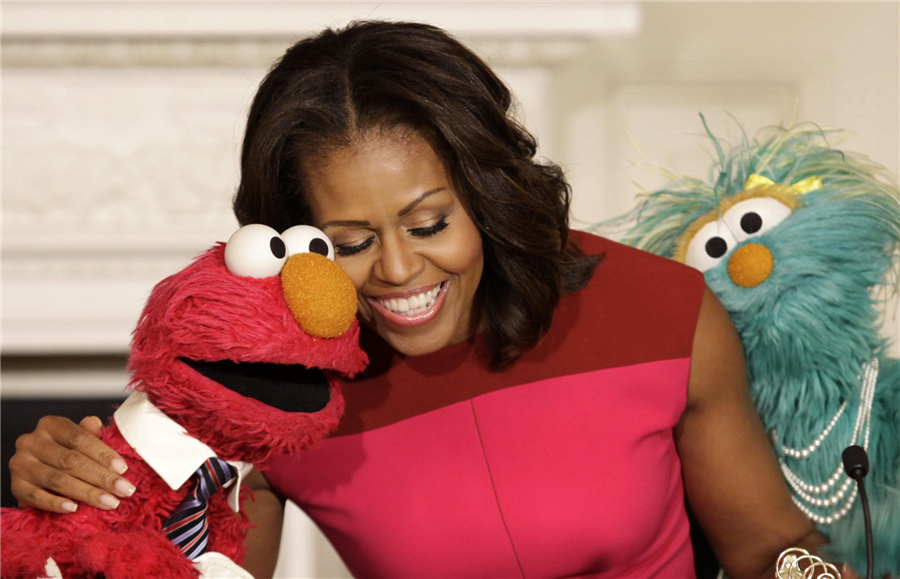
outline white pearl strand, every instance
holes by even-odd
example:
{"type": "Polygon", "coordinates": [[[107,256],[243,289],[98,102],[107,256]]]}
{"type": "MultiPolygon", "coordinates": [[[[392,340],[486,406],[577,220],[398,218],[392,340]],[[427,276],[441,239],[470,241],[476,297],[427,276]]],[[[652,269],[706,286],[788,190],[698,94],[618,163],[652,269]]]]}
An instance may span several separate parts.
{"type": "MultiPolygon", "coordinates": [[[[835,507],[844,498],[853,482],[848,476],[838,490],[831,491],[841,479],[843,467],[840,461],[834,474],[824,483],[817,485],[807,483],[798,476],[784,463],[783,459],[779,457],[780,466],[789,484],[798,496],[791,496],[794,502],[814,523],[829,525],[843,518],[851,509],[857,494],[857,489],[854,485],[843,507],[833,509],[826,515],[814,514],[809,507],[835,507]],[[821,498],[809,494],[815,495],[832,494],[821,498]]],[[[855,444],[862,433],[864,449],[868,448],[871,423],[871,412],[879,368],[877,358],[863,365],[863,378],[860,395],[860,404],[850,444],[855,444]]],[[[819,448],[836,423],[847,405],[846,400],[835,416],[826,428],[811,445],[800,451],[782,446],[784,454],[793,458],[806,459],[819,448]]]]}
{"type": "Polygon", "coordinates": [[[782,447],[784,454],[796,459],[806,459],[817,450],[836,424],[847,406],[847,401],[844,401],[840,408],[823,432],[807,447],[801,450],[794,449],[784,446],[782,447]]]}

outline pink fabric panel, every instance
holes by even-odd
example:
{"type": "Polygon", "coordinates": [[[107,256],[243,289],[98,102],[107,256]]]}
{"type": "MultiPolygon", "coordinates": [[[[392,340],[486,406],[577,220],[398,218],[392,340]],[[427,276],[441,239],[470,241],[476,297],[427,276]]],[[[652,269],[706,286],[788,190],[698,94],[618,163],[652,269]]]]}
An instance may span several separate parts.
{"type": "Polygon", "coordinates": [[[678,458],[671,433],[684,408],[690,359],[678,359],[607,369],[506,388],[364,433],[326,440],[320,449],[302,454],[296,463],[280,459],[266,474],[276,488],[297,503],[321,526],[356,577],[575,577],[694,578],[693,561],[678,458]]]}
{"type": "Polygon", "coordinates": [[[322,448],[302,454],[298,465],[280,461],[266,473],[275,486],[302,507],[321,526],[355,577],[488,577],[509,578],[521,576],[498,509],[474,421],[470,402],[463,402],[366,433],[326,440],[322,448]]]}
{"type": "Polygon", "coordinates": [[[683,508],[683,487],[672,432],[685,406],[689,358],[634,365],[551,379],[483,395],[473,400],[477,422],[501,508],[526,577],[583,576],[587,570],[606,570],[590,577],[693,577],[693,562],[688,523],[683,508]]]}

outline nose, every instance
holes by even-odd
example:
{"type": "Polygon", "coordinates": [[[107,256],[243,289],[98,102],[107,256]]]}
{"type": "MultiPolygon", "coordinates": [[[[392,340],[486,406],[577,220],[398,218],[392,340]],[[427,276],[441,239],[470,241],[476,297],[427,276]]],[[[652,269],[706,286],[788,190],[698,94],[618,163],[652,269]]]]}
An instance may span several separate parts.
{"type": "Polygon", "coordinates": [[[764,281],[770,274],[774,266],[774,261],[771,251],[765,246],[754,243],[747,243],[736,250],[729,259],[727,270],[732,280],[738,285],[746,288],[755,287],[764,281]]]}
{"type": "Polygon", "coordinates": [[[410,251],[402,239],[387,237],[382,240],[381,247],[381,252],[375,265],[375,275],[382,281],[393,286],[402,286],[415,277],[420,270],[422,265],[421,258],[415,253],[410,251]]]}
{"type": "Polygon", "coordinates": [[[355,317],[357,306],[356,290],[348,274],[334,262],[326,257],[315,253],[300,253],[290,257],[282,268],[281,281],[284,297],[293,316],[306,334],[324,338],[333,338],[341,335],[349,328],[355,317]]]}

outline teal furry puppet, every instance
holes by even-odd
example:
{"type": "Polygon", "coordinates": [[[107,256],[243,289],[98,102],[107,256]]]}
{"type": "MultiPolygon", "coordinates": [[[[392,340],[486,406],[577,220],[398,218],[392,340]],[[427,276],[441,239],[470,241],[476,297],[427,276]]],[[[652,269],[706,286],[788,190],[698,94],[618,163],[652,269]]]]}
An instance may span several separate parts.
{"type": "Polygon", "coordinates": [[[887,356],[885,341],[879,337],[879,304],[872,291],[896,287],[900,244],[900,199],[896,182],[886,171],[863,156],[830,148],[825,140],[829,132],[809,127],[763,131],[752,142],[746,137],[729,151],[706,129],[719,155],[708,183],[698,179],[680,179],[646,197],[631,218],[635,220],[624,241],[703,270],[707,283],[730,313],[740,335],[746,355],[753,399],[771,439],[795,502],[833,542],[826,556],[849,563],[861,576],[866,572],[863,516],[855,485],[842,469],[841,452],[851,443],[867,447],[872,467],[866,481],[874,527],[875,576],[900,574],[900,364],[887,356]]]}

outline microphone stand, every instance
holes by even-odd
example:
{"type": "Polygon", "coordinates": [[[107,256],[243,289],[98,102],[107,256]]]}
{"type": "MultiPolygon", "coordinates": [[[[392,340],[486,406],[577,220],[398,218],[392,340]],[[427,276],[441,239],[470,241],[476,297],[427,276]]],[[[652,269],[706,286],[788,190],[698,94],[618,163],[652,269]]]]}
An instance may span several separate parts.
{"type": "Polygon", "coordinates": [[[842,454],[842,461],[847,475],[857,483],[863,510],[865,529],[867,564],[866,579],[873,579],[874,567],[873,539],[869,505],[863,479],[867,475],[869,468],[869,462],[866,450],[856,444],[846,448],[842,454]]]}

